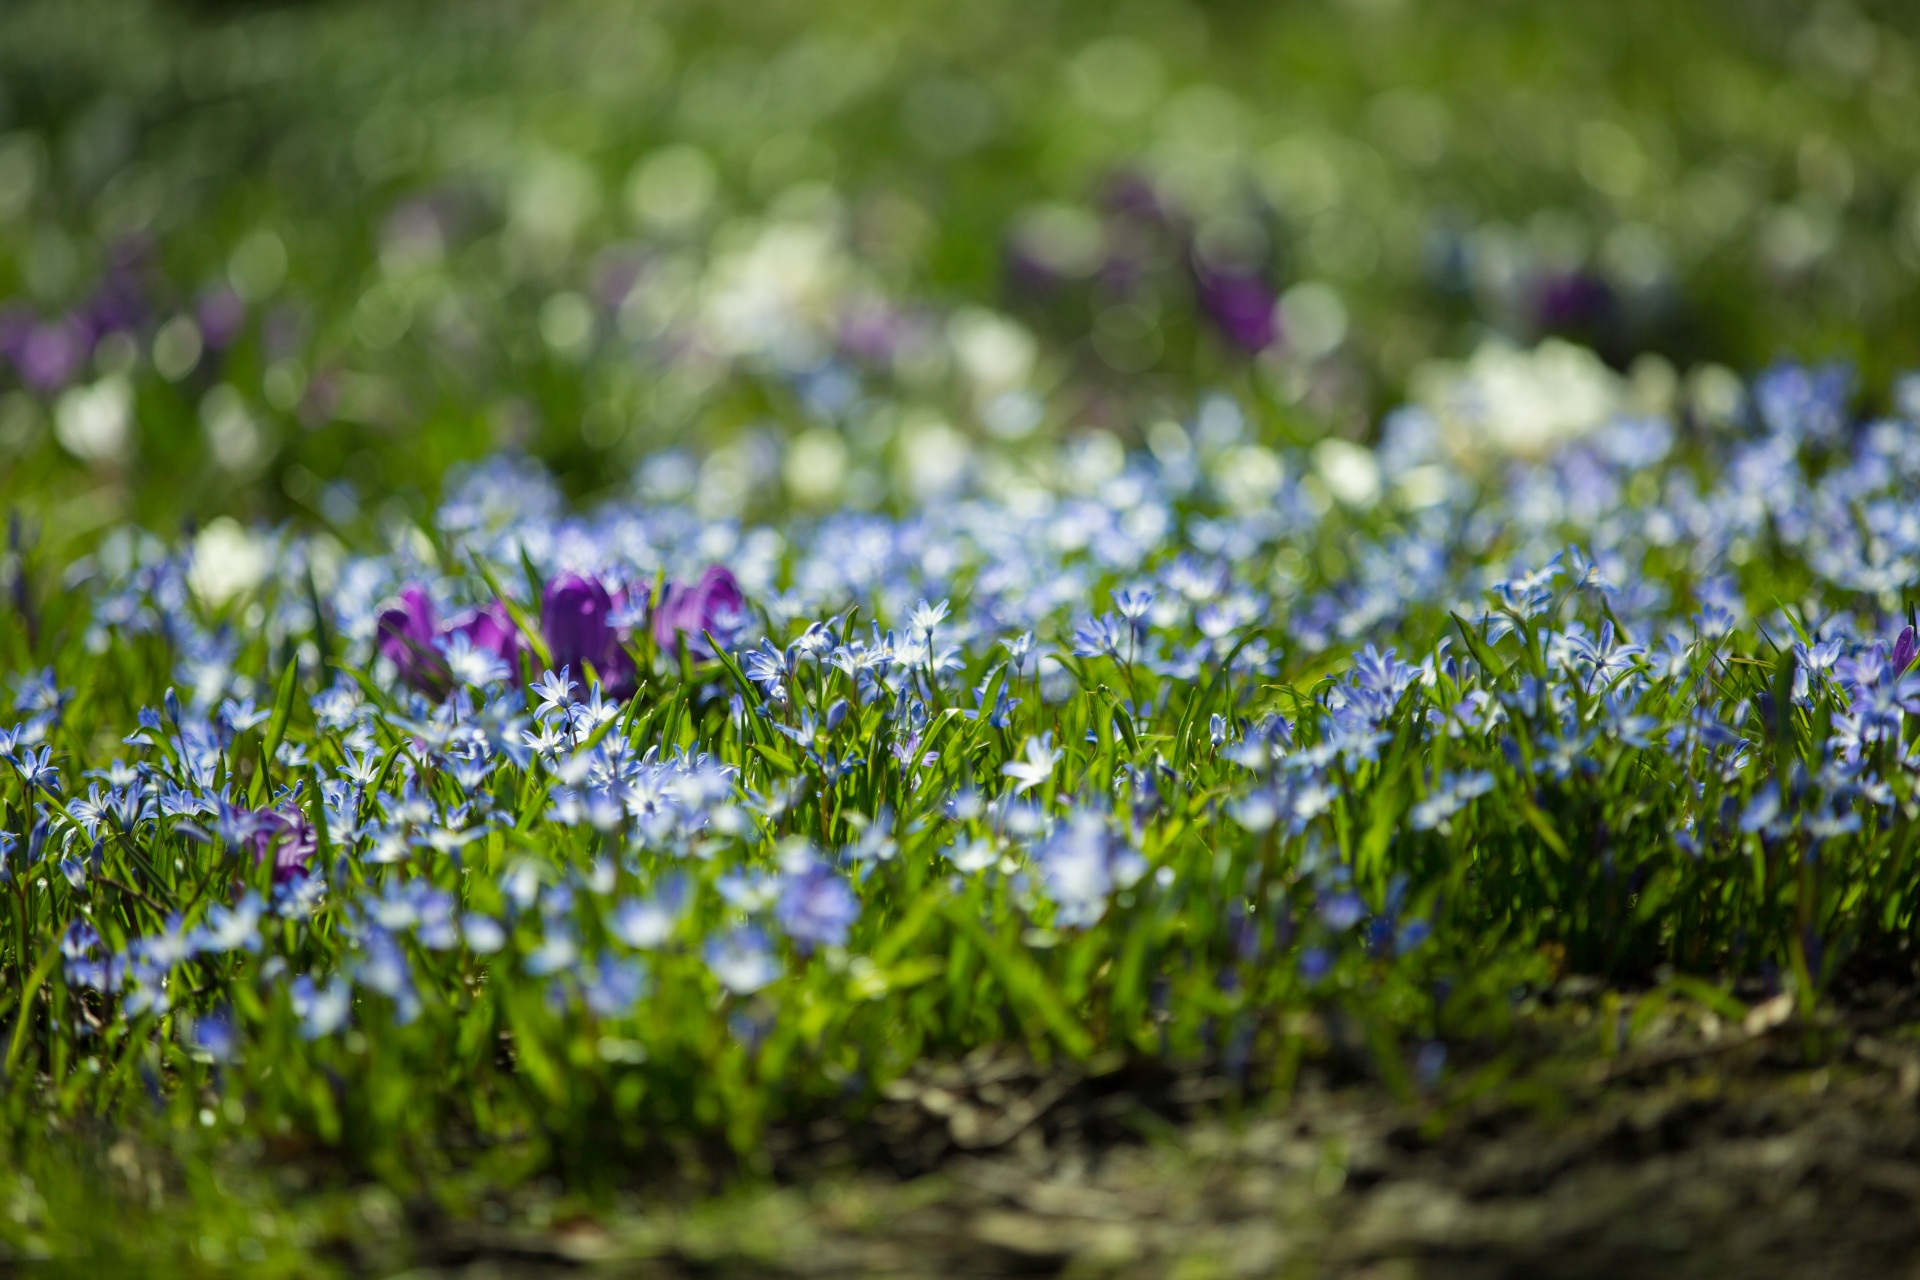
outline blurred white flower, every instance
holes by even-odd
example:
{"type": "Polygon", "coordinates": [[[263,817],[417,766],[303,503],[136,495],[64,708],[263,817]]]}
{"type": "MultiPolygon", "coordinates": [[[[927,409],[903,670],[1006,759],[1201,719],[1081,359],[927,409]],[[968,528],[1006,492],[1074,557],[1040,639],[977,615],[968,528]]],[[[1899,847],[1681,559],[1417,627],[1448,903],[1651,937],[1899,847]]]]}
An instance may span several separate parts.
{"type": "Polygon", "coordinates": [[[1431,412],[1440,425],[1443,443],[1456,458],[1470,459],[1487,454],[1541,456],[1564,442],[1586,435],[1624,410],[1627,396],[1626,383],[1591,351],[1560,339],[1550,339],[1528,352],[1496,339],[1483,344],[1466,363],[1435,361],[1416,368],[1409,380],[1414,399],[1431,412]]]}
{"type": "Polygon", "coordinates": [[[54,417],[54,434],[59,443],[73,455],[90,462],[116,462],[126,459],[132,444],[132,388],[124,374],[110,374],[89,385],[74,387],[64,392],[56,403],[54,417]]]}
{"type": "Polygon", "coordinates": [[[264,539],[258,538],[229,517],[220,517],[207,524],[194,541],[188,580],[193,593],[210,607],[218,607],[239,594],[261,584],[271,567],[272,551],[264,539]]]}

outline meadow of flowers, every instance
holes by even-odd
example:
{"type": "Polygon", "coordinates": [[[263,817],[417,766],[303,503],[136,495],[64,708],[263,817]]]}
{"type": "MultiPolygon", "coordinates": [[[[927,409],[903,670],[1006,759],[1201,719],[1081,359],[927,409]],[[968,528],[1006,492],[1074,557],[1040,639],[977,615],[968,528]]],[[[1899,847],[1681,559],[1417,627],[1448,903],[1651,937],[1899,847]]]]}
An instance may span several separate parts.
{"type": "Polygon", "coordinates": [[[1216,398],[1142,454],[1063,454],[1055,477],[889,517],[854,513],[759,528],[629,497],[575,513],[535,465],[503,458],[455,476],[437,513],[379,548],[213,525],[188,544],[120,532],[54,579],[29,563],[16,578],[4,787],[9,1104],[16,1116],[174,1111],[191,1122],[315,1140],[399,1182],[450,1133],[577,1166],[721,1136],[750,1168],[765,1125],[868,1100],[918,1059],[1011,1040],[1065,1060],[1119,1052],[1206,1061],[1259,1088],[1315,1049],[1303,1010],[1359,1027],[1380,1072],[1429,1086],[1445,1076],[1449,1038],[1482,1036],[1520,989],[1570,971],[1618,978],[1755,976],[1811,1002],[1847,958],[1912,928],[1914,632],[1901,606],[1920,546],[1907,497],[1920,464],[1920,424],[1849,417],[1844,375],[1783,365],[1755,381],[1741,416],[1717,429],[1620,415],[1538,457],[1477,477],[1448,453],[1445,423],[1422,409],[1394,415],[1378,449],[1275,453],[1246,442],[1239,410],[1216,398]]]}

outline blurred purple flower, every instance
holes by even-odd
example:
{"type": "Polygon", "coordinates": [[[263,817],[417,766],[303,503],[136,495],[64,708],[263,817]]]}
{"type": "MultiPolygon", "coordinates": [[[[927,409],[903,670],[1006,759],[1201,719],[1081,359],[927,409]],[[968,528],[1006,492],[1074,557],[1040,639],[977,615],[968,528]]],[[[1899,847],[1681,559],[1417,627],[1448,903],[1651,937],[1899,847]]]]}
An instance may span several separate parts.
{"type": "Polygon", "coordinates": [[[1110,175],[1103,184],[1100,199],[1101,206],[1110,213],[1151,223],[1165,223],[1169,218],[1169,211],[1162,203],[1150,177],[1138,170],[1129,168],[1120,170],[1110,175]]]}
{"type": "Polygon", "coordinates": [[[630,697],[636,688],[636,670],[611,619],[616,609],[616,600],[597,579],[567,572],[548,582],[542,598],[542,627],[555,666],[581,671],[590,663],[608,693],[617,698],[630,697]]]}
{"type": "Polygon", "coordinates": [[[438,622],[433,602],[424,587],[410,583],[402,591],[397,601],[381,611],[377,625],[377,647],[379,654],[393,663],[403,682],[420,691],[435,696],[444,693],[448,686],[449,675],[444,661],[433,645],[438,635],[438,622]]]}
{"type": "Polygon", "coordinates": [[[745,620],[745,599],[737,581],[727,567],[716,565],[708,568],[692,586],[673,583],[667,585],[652,620],[652,635],[662,652],[675,652],[680,634],[686,634],[688,653],[701,658],[712,658],[715,652],[706,637],[709,632],[724,645],[740,630],[745,620]]]}
{"type": "Polygon", "coordinates": [[[317,838],[314,830],[299,809],[257,809],[251,813],[251,831],[245,842],[253,851],[256,864],[272,851],[274,857],[273,880],[276,885],[285,884],[309,873],[311,860],[317,851],[317,838]]]}
{"type": "Polygon", "coordinates": [[[408,584],[394,602],[380,612],[377,627],[377,651],[394,664],[403,682],[429,696],[442,697],[451,685],[451,673],[440,646],[455,636],[465,636],[472,648],[492,654],[511,670],[517,669],[520,649],[517,629],[505,606],[497,600],[471,611],[442,626],[429,593],[418,584],[408,584]]]}
{"type": "Polygon", "coordinates": [[[448,625],[446,636],[465,635],[475,649],[483,650],[497,657],[510,668],[517,668],[520,650],[518,630],[504,604],[497,600],[471,611],[448,625]]]}
{"type": "Polygon", "coordinates": [[[225,286],[214,286],[200,295],[195,308],[195,316],[207,349],[220,350],[232,345],[239,337],[247,317],[246,303],[236,292],[225,286]]]}
{"type": "Polygon", "coordinates": [[[77,318],[90,336],[96,340],[105,334],[137,329],[148,317],[148,310],[137,275],[135,262],[127,260],[115,263],[79,310],[77,318]]]}
{"type": "Polygon", "coordinates": [[[1277,340],[1279,333],[1275,310],[1277,300],[1271,289],[1255,275],[1236,272],[1201,272],[1197,287],[1200,306],[1228,340],[1250,353],[1263,350],[1277,340]]]}
{"type": "Polygon", "coordinates": [[[0,331],[0,344],[26,386],[41,393],[55,391],[69,384],[79,372],[89,352],[85,333],[79,325],[69,320],[42,321],[15,316],[0,331]]]}
{"type": "Polygon", "coordinates": [[[901,329],[900,316],[890,307],[877,301],[863,300],[850,305],[840,316],[838,338],[840,349],[857,360],[873,364],[881,364],[891,360],[899,343],[901,329]]]}
{"type": "Polygon", "coordinates": [[[542,626],[555,664],[577,668],[584,663],[601,664],[611,635],[608,619],[613,609],[612,597],[597,579],[567,572],[547,583],[542,600],[542,626]]]}
{"type": "Polygon", "coordinates": [[[1551,273],[1535,281],[1532,288],[1531,308],[1536,327],[1545,332],[1558,333],[1593,334],[1609,325],[1616,317],[1617,301],[1613,290],[1605,280],[1589,271],[1575,270],[1551,273]]]}

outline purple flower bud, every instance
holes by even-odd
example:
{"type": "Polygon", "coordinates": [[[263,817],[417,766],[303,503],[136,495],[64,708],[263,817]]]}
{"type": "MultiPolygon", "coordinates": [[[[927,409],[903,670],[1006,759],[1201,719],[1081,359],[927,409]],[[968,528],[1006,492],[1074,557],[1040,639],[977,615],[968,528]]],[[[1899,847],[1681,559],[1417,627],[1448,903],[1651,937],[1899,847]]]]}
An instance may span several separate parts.
{"type": "Polygon", "coordinates": [[[555,668],[570,667],[578,672],[590,663],[606,691],[616,697],[630,697],[635,688],[635,668],[610,620],[615,610],[615,600],[598,580],[569,572],[550,581],[542,596],[542,626],[555,668]]]}
{"type": "Polygon", "coordinates": [[[419,691],[433,695],[444,692],[450,678],[444,662],[433,646],[440,631],[435,610],[429,594],[417,584],[409,584],[401,593],[397,602],[382,610],[377,624],[377,645],[379,654],[393,663],[403,681],[419,691]]]}
{"type": "Polygon", "coordinates": [[[1920,656],[1920,637],[1916,637],[1916,628],[1910,625],[1900,632],[1894,643],[1892,653],[1892,668],[1896,676],[1903,675],[1912,666],[1916,656],[1920,656]]]}
{"type": "Polygon", "coordinates": [[[555,665],[579,668],[582,663],[600,664],[611,632],[607,620],[613,608],[609,593],[597,580],[568,572],[547,583],[542,599],[542,626],[555,665]]]}
{"type": "Polygon", "coordinates": [[[694,585],[668,584],[652,619],[652,635],[662,652],[676,652],[679,635],[686,634],[689,653],[699,658],[713,658],[714,652],[705,635],[711,633],[723,642],[731,639],[745,621],[745,601],[737,580],[726,567],[716,565],[709,567],[694,585]]]}

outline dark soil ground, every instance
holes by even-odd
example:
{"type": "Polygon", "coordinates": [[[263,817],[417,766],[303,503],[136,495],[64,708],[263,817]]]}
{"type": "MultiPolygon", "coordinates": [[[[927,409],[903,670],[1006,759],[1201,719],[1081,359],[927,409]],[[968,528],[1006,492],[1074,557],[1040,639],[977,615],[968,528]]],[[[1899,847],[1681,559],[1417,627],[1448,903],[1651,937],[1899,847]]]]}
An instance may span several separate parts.
{"type": "Polygon", "coordinates": [[[1036,1067],[1021,1054],[982,1055],[918,1073],[856,1130],[825,1122],[778,1139],[773,1185],[704,1201],[555,1220],[521,1203],[492,1223],[424,1221],[339,1244],[355,1272],[468,1278],[591,1275],[651,1277],[1274,1276],[1464,1280],[1534,1277],[1920,1277],[1920,1010],[1884,997],[1869,1008],[1802,1020],[1784,998],[1757,1006],[1739,1025],[1682,1002],[1651,1007],[1607,998],[1541,1015],[1534,1038],[1560,1049],[1487,1058],[1427,1094],[1403,1098],[1327,1063],[1305,1069],[1287,1096],[1237,1103],[1224,1080],[1123,1066],[1093,1073],[1036,1067]],[[1608,1018],[1631,1047],[1606,1052],[1608,1018]]]}

